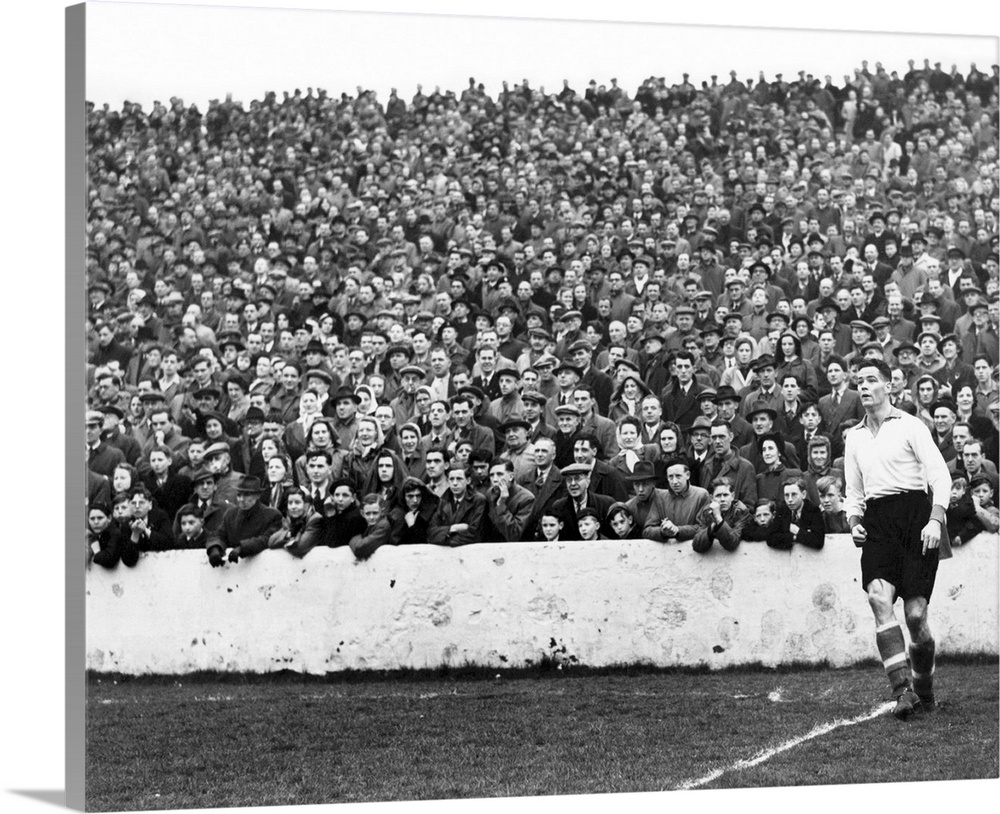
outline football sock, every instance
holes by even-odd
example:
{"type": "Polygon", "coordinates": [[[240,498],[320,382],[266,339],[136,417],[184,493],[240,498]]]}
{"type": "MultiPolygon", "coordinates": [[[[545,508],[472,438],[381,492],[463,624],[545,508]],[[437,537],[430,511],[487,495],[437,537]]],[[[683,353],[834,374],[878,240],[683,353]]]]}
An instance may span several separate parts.
{"type": "Polygon", "coordinates": [[[907,662],[905,641],[902,630],[898,622],[894,620],[876,628],[876,642],[884,667],[888,679],[892,688],[893,695],[897,697],[910,686],[910,670],[907,662]]]}
{"type": "Polygon", "coordinates": [[[915,692],[922,697],[929,697],[933,695],[933,678],[935,663],[935,644],[934,640],[922,643],[914,642],[910,644],[909,652],[912,669],[913,687],[915,692]]]}

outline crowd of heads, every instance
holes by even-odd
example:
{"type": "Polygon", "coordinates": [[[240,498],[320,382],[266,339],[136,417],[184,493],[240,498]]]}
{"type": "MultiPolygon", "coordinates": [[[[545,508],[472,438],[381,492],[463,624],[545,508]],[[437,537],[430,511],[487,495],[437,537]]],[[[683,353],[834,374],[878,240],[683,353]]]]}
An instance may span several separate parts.
{"type": "Polygon", "coordinates": [[[879,366],[891,404],[923,419],[970,494],[996,488],[998,268],[998,67],[961,71],[925,60],[898,67],[864,63],[842,81],[801,71],[796,78],[645,80],[631,94],[616,81],[548,92],[525,81],[489,93],[482,84],[380,100],[373,91],[269,93],[247,105],[214,99],[204,111],[177,98],[151,106],[87,104],[88,215],[86,228],[89,526],[95,540],[122,529],[115,559],[136,561],[135,551],[206,545],[216,566],[220,545],[231,561],[277,546],[301,556],[314,545],[348,545],[361,557],[383,543],[579,539],[641,537],[733,545],[722,526],[738,513],[759,538],[785,548],[789,529],[814,507],[828,529],[840,530],[843,437],[863,416],[853,385],[862,366],[879,366]],[[229,540],[225,516],[238,511],[263,526],[254,540],[229,540]]]}

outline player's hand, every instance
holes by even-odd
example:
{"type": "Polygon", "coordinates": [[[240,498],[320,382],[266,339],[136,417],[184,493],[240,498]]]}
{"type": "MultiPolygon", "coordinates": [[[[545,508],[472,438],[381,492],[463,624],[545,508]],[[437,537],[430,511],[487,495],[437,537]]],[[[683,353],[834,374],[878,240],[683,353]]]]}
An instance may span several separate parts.
{"type": "Polygon", "coordinates": [[[922,553],[924,556],[930,550],[938,548],[940,544],[941,530],[941,522],[931,519],[923,528],[921,532],[921,540],[923,544],[922,553]]]}
{"type": "Polygon", "coordinates": [[[851,532],[852,538],[856,546],[862,546],[867,539],[867,532],[863,526],[859,523],[852,527],[851,532]]]}

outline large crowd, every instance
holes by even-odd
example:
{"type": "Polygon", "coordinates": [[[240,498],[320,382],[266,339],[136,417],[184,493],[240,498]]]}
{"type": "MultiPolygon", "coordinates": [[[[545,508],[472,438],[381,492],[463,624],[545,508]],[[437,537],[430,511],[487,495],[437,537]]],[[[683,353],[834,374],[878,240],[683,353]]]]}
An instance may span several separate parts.
{"type": "Polygon", "coordinates": [[[892,366],[891,402],[925,422],[954,474],[946,546],[998,528],[998,66],[963,73],[926,61],[900,72],[864,63],[841,83],[808,75],[673,83],[650,76],[631,95],[616,82],[548,93],[522,82],[492,97],[473,78],[462,92],[418,89],[411,99],[297,89],[244,105],[213,99],[204,112],[183,102],[87,106],[87,545],[93,563],[136,565],[144,551],[201,548],[214,567],[277,548],[302,558],[315,546],[348,546],[361,559],[385,545],[645,538],[705,550],[759,540],[775,548],[823,547],[825,534],[845,532],[843,434],[865,415],[853,383],[862,362],[879,358],[892,366]]]}

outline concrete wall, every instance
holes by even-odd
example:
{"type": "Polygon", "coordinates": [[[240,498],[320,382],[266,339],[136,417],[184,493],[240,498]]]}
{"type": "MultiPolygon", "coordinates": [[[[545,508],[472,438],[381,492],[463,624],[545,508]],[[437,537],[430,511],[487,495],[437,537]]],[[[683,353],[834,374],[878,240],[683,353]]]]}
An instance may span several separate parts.
{"type": "MultiPolygon", "coordinates": [[[[733,554],[718,549],[699,557],[687,545],[665,545],[648,541],[494,544],[452,549],[430,546],[380,549],[368,562],[356,562],[348,549],[316,549],[301,561],[277,550],[218,569],[211,568],[202,552],[184,551],[145,555],[134,569],[92,567],[87,574],[87,664],[98,672],[181,674],[201,670],[265,672],[286,669],[319,674],[347,669],[425,668],[452,665],[525,666],[547,657],[593,666],[635,663],[724,667],[738,664],[830,661],[841,666],[875,655],[872,618],[860,585],[859,552],[846,536],[836,536],[819,552],[799,547],[784,553],[746,542],[733,554]]],[[[998,548],[996,535],[981,535],[941,564],[931,606],[931,621],[941,653],[998,653],[998,548]]]]}

